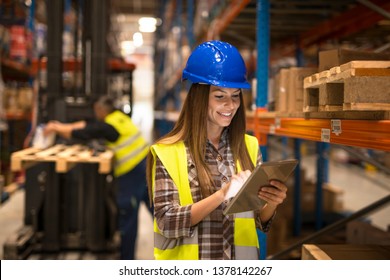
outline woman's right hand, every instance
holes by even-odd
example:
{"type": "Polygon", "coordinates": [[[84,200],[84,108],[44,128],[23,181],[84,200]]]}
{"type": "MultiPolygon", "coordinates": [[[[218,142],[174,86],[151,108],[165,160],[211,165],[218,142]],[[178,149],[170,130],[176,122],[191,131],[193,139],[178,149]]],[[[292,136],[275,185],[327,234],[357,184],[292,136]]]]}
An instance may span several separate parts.
{"type": "Polygon", "coordinates": [[[222,186],[221,190],[224,196],[225,200],[230,199],[228,198],[234,197],[251,174],[251,171],[247,170],[245,170],[233,175],[230,182],[229,182],[222,186]]]}

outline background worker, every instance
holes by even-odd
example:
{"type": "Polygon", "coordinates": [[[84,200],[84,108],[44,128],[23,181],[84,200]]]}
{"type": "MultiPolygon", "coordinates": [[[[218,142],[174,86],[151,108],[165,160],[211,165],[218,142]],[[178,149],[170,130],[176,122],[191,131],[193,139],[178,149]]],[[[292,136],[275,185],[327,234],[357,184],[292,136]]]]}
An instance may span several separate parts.
{"type": "Polygon", "coordinates": [[[45,133],[54,132],[67,139],[77,139],[81,140],[104,139],[106,142],[106,146],[114,150],[115,160],[114,174],[117,179],[118,190],[117,191],[117,203],[119,215],[118,225],[121,235],[121,259],[135,259],[135,249],[138,226],[138,214],[140,203],[144,201],[150,212],[148,196],[146,184],[146,156],[149,150],[149,145],[129,116],[120,111],[115,109],[112,99],[106,96],[102,96],[94,104],[95,122],[80,121],[73,123],[63,123],[56,121],[49,122],[45,127],[45,133]]]}
{"type": "Polygon", "coordinates": [[[149,190],[154,206],[155,229],[154,252],[156,259],[259,259],[259,248],[256,227],[264,231],[268,231],[277,207],[285,199],[287,188],[282,182],[271,181],[269,186],[259,186],[258,197],[268,202],[263,209],[232,215],[224,215],[223,211],[229,201],[225,196],[231,183],[235,181],[241,184],[248,178],[254,168],[262,159],[256,138],[245,134],[245,111],[241,89],[251,87],[246,79],[246,70],[244,62],[237,49],[228,43],[217,41],[210,41],[200,45],[191,53],[181,78],[190,80],[192,84],[185,101],[178,120],[173,130],[151,147],[151,154],[148,158],[147,174],[149,190]]]}

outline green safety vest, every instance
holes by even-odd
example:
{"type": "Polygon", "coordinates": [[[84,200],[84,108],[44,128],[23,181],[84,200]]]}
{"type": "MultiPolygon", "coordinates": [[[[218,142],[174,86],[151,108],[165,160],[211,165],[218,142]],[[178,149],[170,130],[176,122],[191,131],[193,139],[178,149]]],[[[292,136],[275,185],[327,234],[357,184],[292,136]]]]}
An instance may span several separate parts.
{"type": "MultiPolygon", "coordinates": [[[[188,205],[193,203],[188,177],[187,162],[187,156],[184,142],[182,141],[170,145],[160,144],[156,144],[151,147],[151,151],[154,158],[154,165],[152,171],[153,183],[152,181],[153,194],[155,185],[155,175],[156,155],[160,159],[178,189],[180,204],[182,206],[188,205]]],[[[197,226],[195,228],[192,236],[179,238],[166,238],[160,231],[157,225],[156,219],[154,219],[154,255],[156,260],[195,260],[199,259],[199,250],[197,226]]],[[[259,247],[254,216],[254,211],[234,214],[234,237],[235,255],[236,259],[258,259],[259,255],[259,247]]],[[[245,141],[252,161],[256,166],[258,153],[258,142],[256,138],[249,135],[245,135],[245,141]]],[[[242,170],[238,162],[237,162],[238,171],[242,170]]]]}
{"type": "Polygon", "coordinates": [[[139,130],[132,121],[130,117],[118,110],[116,110],[105,117],[105,122],[113,126],[119,134],[117,141],[113,142],[107,142],[106,145],[114,151],[115,161],[114,174],[118,177],[130,171],[147,156],[149,150],[149,146],[139,130]]]}

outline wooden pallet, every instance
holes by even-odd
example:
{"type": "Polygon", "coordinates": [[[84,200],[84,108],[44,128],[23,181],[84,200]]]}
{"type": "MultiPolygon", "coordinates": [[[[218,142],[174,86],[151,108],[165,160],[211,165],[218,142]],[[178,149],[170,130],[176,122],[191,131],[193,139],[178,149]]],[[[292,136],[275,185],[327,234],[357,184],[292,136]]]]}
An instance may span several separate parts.
{"type": "Polygon", "coordinates": [[[47,149],[29,148],[12,153],[11,158],[11,171],[20,171],[35,165],[40,162],[54,162],[56,167],[56,172],[61,173],[66,173],[77,164],[84,163],[98,163],[99,167],[98,171],[102,174],[107,174],[112,170],[113,166],[114,153],[110,149],[100,153],[93,151],[85,146],[79,145],[66,146],[66,145],[59,144],[47,149]]]}
{"type": "Polygon", "coordinates": [[[388,116],[388,111],[390,111],[390,61],[353,61],[310,76],[304,79],[304,112],[324,112],[347,111],[382,111],[384,116],[388,116]]]}

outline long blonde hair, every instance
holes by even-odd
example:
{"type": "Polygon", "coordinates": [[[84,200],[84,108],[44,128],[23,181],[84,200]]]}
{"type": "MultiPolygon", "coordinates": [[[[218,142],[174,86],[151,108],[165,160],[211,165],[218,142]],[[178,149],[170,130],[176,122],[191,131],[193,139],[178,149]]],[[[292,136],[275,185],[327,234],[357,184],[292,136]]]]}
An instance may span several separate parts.
{"type": "MultiPolygon", "coordinates": [[[[209,169],[205,161],[206,146],[207,140],[207,129],[208,109],[210,86],[201,84],[192,84],[184,103],[178,120],[173,129],[167,134],[157,141],[157,143],[166,144],[173,144],[183,140],[188,147],[196,167],[199,184],[201,188],[201,193],[204,198],[210,195],[216,191],[214,183],[209,169]]],[[[241,91],[240,96],[240,105],[229,127],[229,139],[234,161],[239,160],[242,169],[254,170],[254,166],[251,160],[245,144],[245,136],[246,129],[245,110],[242,93],[241,91]]],[[[150,198],[152,199],[152,178],[153,158],[149,152],[148,158],[147,171],[147,179],[150,198]]]]}

